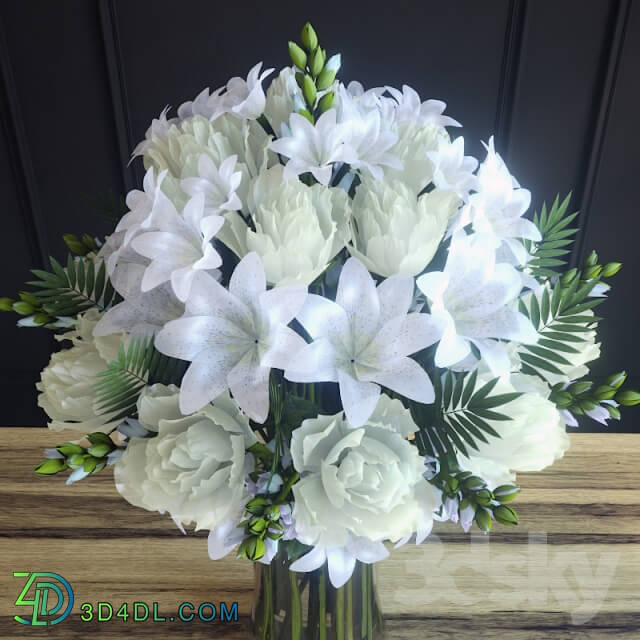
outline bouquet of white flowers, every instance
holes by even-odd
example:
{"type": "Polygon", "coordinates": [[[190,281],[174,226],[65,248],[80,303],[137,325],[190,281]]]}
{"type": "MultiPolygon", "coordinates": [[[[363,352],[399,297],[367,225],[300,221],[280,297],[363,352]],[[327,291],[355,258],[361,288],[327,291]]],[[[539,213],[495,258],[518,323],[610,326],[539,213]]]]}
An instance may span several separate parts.
{"type": "Polygon", "coordinates": [[[134,151],[146,168],[143,187],[126,195],[127,210],[106,240],[66,235],[71,253],[65,264],[51,258],[51,271],[34,270],[33,291],[0,300],[0,308],[21,313],[20,325],[54,328],[71,346],[53,354],[39,384],[39,405],[49,414],[51,429],[76,429],[82,437],[51,450],[35,472],[48,476],[71,468],[70,483],[113,465],[117,490],[133,505],[171,515],[177,526],[209,530],[209,554],[214,560],[232,551],[257,563],[262,594],[254,613],[259,638],[300,638],[319,628],[321,638],[371,638],[379,623],[370,566],[389,555],[389,544],[422,543],[437,519],[489,531],[494,523],[517,525],[515,472],[540,470],[564,455],[570,443],[565,430],[584,414],[603,423],[619,416],[618,404],[637,404],[640,394],[623,388],[624,372],[595,383],[585,380],[587,363],[599,357],[594,310],[603,300],[620,263],[600,264],[594,252],[579,269],[561,270],[575,231],[568,197],[526,219],[532,195],[513,178],[490,138],[483,162],[465,155],[463,137],[451,138],[446,128],[460,126],[436,99],[423,102],[413,88],[373,88],[337,80],[341,56],[328,56],[308,23],[298,43],[288,43],[293,66],[282,69],[266,90],[263,84],[273,71],[258,64],[247,75],[181,105],[173,118],[164,109],[134,151]],[[309,589],[308,607],[301,606],[304,589],[309,589]]]}

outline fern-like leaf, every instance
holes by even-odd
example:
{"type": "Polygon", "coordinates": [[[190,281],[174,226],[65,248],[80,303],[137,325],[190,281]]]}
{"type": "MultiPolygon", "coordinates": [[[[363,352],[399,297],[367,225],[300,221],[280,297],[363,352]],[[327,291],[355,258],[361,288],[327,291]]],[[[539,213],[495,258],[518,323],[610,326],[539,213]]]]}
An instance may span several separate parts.
{"type": "Polygon", "coordinates": [[[50,260],[52,271],[46,271],[35,269],[31,272],[39,279],[26,283],[38,289],[32,294],[41,300],[43,310],[51,316],[60,317],[73,317],[93,307],[103,311],[121,300],[107,277],[105,264],[102,260],[96,268],[94,261],[89,258],[79,257],[74,258],[70,253],[65,268],[51,256],[50,260]]]}
{"type": "Polygon", "coordinates": [[[435,403],[440,409],[430,423],[419,422],[421,429],[416,435],[416,440],[421,453],[442,458],[448,455],[455,455],[459,452],[468,457],[470,449],[478,450],[477,441],[488,443],[487,437],[500,437],[488,421],[501,421],[511,419],[508,415],[496,411],[497,408],[514,400],[522,394],[516,393],[491,394],[498,381],[497,377],[478,388],[477,370],[470,374],[455,374],[447,370],[441,381],[437,376],[434,381],[436,397],[435,403]]]}
{"type": "Polygon", "coordinates": [[[120,345],[117,360],[111,362],[106,370],[98,375],[98,380],[94,387],[96,392],[95,410],[98,415],[109,415],[109,420],[120,420],[135,415],[138,397],[147,385],[158,382],[164,384],[179,384],[189,363],[162,354],[154,348],[153,338],[140,338],[131,340],[128,346],[120,345]]]}
{"type": "Polygon", "coordinates": [[[524,240],[525,247],[532,257],[527,264],[528,268],[534,277],[545,279],[557,275],[556,268],[565,265],[567,261],[562,258],[570,253],[570,247],[574,241],[572,237],[577,233],[578,227],[569,227],[569,224],[579,215],[577,211],[567,215],[568,208],[571,197],[570,192],[561,203],[557,195],[549,211],[544,203],[539,214],[535,212],[533,221],[538,228],[542,237],[541,241],[524,240]]]}

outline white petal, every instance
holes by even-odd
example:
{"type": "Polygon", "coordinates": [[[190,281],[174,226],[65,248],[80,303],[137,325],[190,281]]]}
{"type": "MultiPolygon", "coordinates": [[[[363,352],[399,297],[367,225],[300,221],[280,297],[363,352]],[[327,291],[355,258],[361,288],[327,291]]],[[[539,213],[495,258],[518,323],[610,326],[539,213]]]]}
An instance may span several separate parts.
{"type": "Polygon", "coordinates": [[[290,570],[297,572],[308,572],[313,571],[321,567],[327,559],[325,547],[316,546],[309,552],[295,561],[290,566],[290,570]]]}
{"type": "Polygon", "coordinates": [[[261,361],[261,365],[265,367],[274,368],[285,370],[289,365],[307,345],[303,338],[294,331],[288,327],[282,326],[274,332],[270,339],[270,344],[269,348],[262,357],[261,361]]]}
{"type": "Polygon", "coordinates": [[[298,351],[285,370],[285,378],[293,382],[338,382],[338,375],[335,366],[335,351],[333,346],[329,340],[321,338],[307,345],[298,351]]]}
{"type": "Polygon", "coordinates": [[[510,374],[511,364],[508,352],[504,344],[492,339],[487,339],[479,340],[477,339],[472,341],[477,347],[480,352],[482,359],[496,377],[510,374]]]}
{"type": "Polygon", "coordinates": [[[288,324],[301,310],[307,296],[307,290],[306,286],[298,285],[286,286],[278,287],[262,293],[259,298],[261,310],[272,324],[288,324]]]}
{"type": "Polygon", "coordinates": [[[396,275],[385,279],[377,287],[380,306],[380,322],[384,323],[393,317],[406,314],[409,310],[413,299],[414,289],[414,279],[410,276],[396,275]]]}
{"type": "Polygon", "coordinates": [[[307,332],[314,338],[318,338],[327,336],[335,331],[338,334],[344,335],[348,330],[348,322],[346,313],[338,304],[321,296],[314,294],[308,294],[304,304],[296,316],[307,332]]]}
{"type": "Polygon", "coordinates": [[[336,303],[345,310],[354,336],[358,342],[367,343],[373,336],[379,324],[380,312],[380,304],[374,280],[364,265],[357,258],[351,257],[346,262],[341,271],[336,296],[336,303]]]}
{"type": "Polygon", "coordinates": [[[434,402],[435,396],[432,383],[426,371],[415,361],[410,358],[402,358],[389,364],[385,370],[370,376],[371,380],[392,390],[408,398],[422,403],[429,404],[434,402]]]}
{"type": "Polygon", "coordinates": [[[208,554],[211,559],[216,560],[223,558],[237,546],[238,542],[230,535],[236,527],[237,522],[229,518],[213,529],[209,531],[208,542],[208,554]]]}
{"type": "Polygon", "coordinates": [[[263,424],[267,417],[269,409],[269,393],[268,384],[270,368],[260,366],[257,354],[257,348],[248,352],[234,367],[229,373],[227,378],[231,392],[239,407],[253,420],[263,424]]]}
{"type": "Polygon", "coordinates": [[[260,295],[266,290],[266,282],[264,268],[258,253],[252,252],[246,255],[236,267],[230,279],[229,286],[229,291],[248,306],[252,306],[260,295]]]}
{"type": "Polygon", "coordinates": [[[200,409],[213,400],[228,388],[227,375],[235,363],[228,355],[214,348],[208,348],[200,353],[187,369],[182,381],[180,391],[180,409],[183,414],[191,414],[200,409]]]}
{"type": "Polygon", "coordinates": [[[346,549],[350,553],[359,561],[364,563],[371,564],[382,560],[388,557],[389,553],[384,544],[379,541],[373,541],[364,537],[353,537],[347,545],[346,549]]]}
{"type": "Polygon", "coordinates": [[[420,313],[413,313],[396,317],[387,322],[379,331],[370,346],[362,354],[363,360],[368,361],[367,354],[376,354],[381,361],[392,360],[413,354],[433,344],[440,339],[442,332],[440,324],[433,319],[431,315],[420,313]]]}
{"type": "Polygon", "coordinates": [[[192,360],[207,347],[208,338],[220,331],[221,325],[219,319],[203,316],[185,318],[179,318],[168,323],[156,336],[155,345],[160,352],[175,358],[186,360],[192,360]]]}
{"type": "Polygon", "coordinates": [[[347,373],[343,371],[338,371],[338,379],[340,390],[340,396],[346,417],[351,427],[356,428],[362,426],[372,414],[376,405],[381,391],[379,386],[370,382],[357,380],[347,373]]]}
{"type": "Polygon", "coordinates": [[[327,558],[329,577],[334,588],[340,588],[349,580],[354,570],[356,561],[355,557],[343,548],[331,548],[327,550],[327,558]]]}

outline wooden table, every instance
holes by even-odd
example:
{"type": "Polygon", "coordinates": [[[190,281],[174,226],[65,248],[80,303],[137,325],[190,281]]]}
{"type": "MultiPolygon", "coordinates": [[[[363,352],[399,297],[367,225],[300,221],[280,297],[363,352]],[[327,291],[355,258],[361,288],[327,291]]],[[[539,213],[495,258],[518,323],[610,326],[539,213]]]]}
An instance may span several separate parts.
{"type": "MultiPolygon", "coordinates": [[[[588,638],[640,638],[640,434],[572,434],[572,447],[566,457],[544,473],[519,476],[523,491],[516,503],[522,522],[515,530],[499,527],[492,535],[467,535],[451,524],[437,525],[430,541],[418,548],[406,546],[378,565],[377,576],[382,606],[388,621],[388,639],[491,638],[533,640],[588,638]]],[[[110,469],[67,488],[62,477],[40,478],[31,473],[46,446],[52,446],[71,436],[40,429],[1,428],[0,433],[0,566],[0,639],[27,638],[219,638],[245,640],[253,586],[252,566],[231,557],[214,563],[207,556],[206,533],[182,535],[168,518],[132,507],[116,494],[110,469]],[[238,602],[239,623],[167,622],[81,622],[81,602],[157,602],[160,615],[169,614],[182,602],[238,602]],[[19,625],[12,616],[22,613],[14,604],[23,583],[12,575],[14,571],[50,571],[64,576],[72,585],[76,599],[71,615],[58,626],[36,628],[19,625]]]]}

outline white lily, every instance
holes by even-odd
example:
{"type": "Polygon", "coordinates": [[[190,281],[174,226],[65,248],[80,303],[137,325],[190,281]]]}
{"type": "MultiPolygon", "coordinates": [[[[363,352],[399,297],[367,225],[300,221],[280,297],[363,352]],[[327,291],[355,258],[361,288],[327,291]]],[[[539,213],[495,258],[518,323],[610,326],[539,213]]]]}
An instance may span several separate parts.
{"type": "Polygon", "coordinates": [[[324,185],[328,185],[332,172],[332,163],[337,162],[352,162],[358,158],[348,144],[349,140],[349,129],[347,125],[336,123],[336,109],[330,109],[320,116],[314,125],[301,115],[296,113],[292,113],[289,122],[291,135],[270,142],[269,149],[290,159],[285,166],[285,178],[289,179],[302,173],[311,172],[317,181],[324,185]]]}
{"type": "Polygon", "coordinates": [[[359,427],[370,417],[376,406],[382,385],[408,398],[425,403],[433,403],[434,393],[430,378],[418,363],[408,356],[434,343],[440,337],[437,328],[428,314],[408,313],[414,294],[414,282],[411,276],[398,275],[387,278],[378,287],[362,262],[352,256],[344,265],[340,275],[335,302],[311,293],[296,317],[314,340],[296,354],[285,371],[285,378],[295,382],[338,382],[342,404],[351,427],[359,427]]]}
{"type": "Polygon", "coordinates": [[[494,339],[503,339],[530,344],[537,343],[538,335],[529,319],[512,306],[522,290],[521,276],[512,265],[504,263],[496,264],[495,251],[476,236],[467,236],[461,231],[453,236],[444,271],[436,271],[424,274],[417,279],[417,285],[429,300],[431,314],[444,330],[435,354],[435,364],[439,367],[449,367],[461,361],[471,353],[471,344],[475,345],[486,363],[495,375],[502,375],[509,372],[511,364],[506,347],[494,339]]]}
{"type": "Polygon", "coordinates": [[[520,239],[541,240],[540,232],[534,223],[522,217],[531,204],[531,194],[529,190],[521,188],[506,166],[500,155],[495,152],[493,136],[486,147],[488,156],[480,165],[477,176],[477,192],[469,196],[469,204],[462,210],[457,229],[471,223],[475,232],[484,236],[484,242],[493,244],[496,249],[507,248],[512,261],[519,265],[527,263],[528,255],[520,239]]]}
{"type": "Polygon", "coordinates": [[[162,353],[191,362],[182,382],[180,393],[180,408],[183,413],[191,413],[198,410],[229,388],[238,405],[251,419],[262,423],[267,418],[269,407],[268,379],[271,368],[285,369],[293,355],[306,344],[300,336],[287,326],[302,306],[307,294],[306,286],[285,286],[267,291],[264,268],[257,253],[249,253],[240,262],[232,274],[228,290],[208,275],[203,275],[194,281],[186,305],[188,316],[169,322],[156,336],[156,346],[162,353]]]}
{"type": "Polygon", "coordinates": [[[253,67],[249,72],[246,80],[240,77],[234,77],[229,80],[226,86],[227,91],[222,97],[226,111],[231,113],[240,118],[255,119],[259,117],[264,111],[266,98],[262,83],[274,70],[273,68],[267,69],[261,73],[262,61],[253,67]]]}
{"type": "Polygon", "coordinates": [[[414,89],[407,85],[403,85],[402,91],[392,87],[387,86],[386,89],[395,100],[397,104],[395,108],[395,118],[398,123],[407,121],[418,122],[422,124],[426,124],[431,123],[441,127],[454,126],[461,126],[459,122],[448,116],[442,115],[446,107],[446,103],[439,100],[429,100],[422,102],[420,96],[414,89]]]}
{"type": "Polygon", "coordinates": [[[196,272],[214,270],[222,264],[221,257],[211,244],[211,240],[224,223],[224,217],[214,214],[206,216],[205,197],[201,192],[188,201],[181,215],[172,207],[165,210],[155,218],[155,226],[157,230],[147,232],[135,237],[132,242],[133,249],[143,256],[151,260],[145,271],[141,285],[142,291],[148,291],[169,280],[177,297],[183,302],[187,299],[196,272]]]}
{"type": "Polygon", "coordinates": [[[438,139],[438,146],[436,151],[428,151],[427,155],[434,165],[433,182],[437,188],[447,191],[452,191],[466,202],[469,196],[469,191],[476,187],[476,178],[473,174],[478,165],[478,161],[471,156],[464,156],[464,137],[458,137],[452,142],[443,137],[438,139]]]}
{"type": "Polygon", "coordinates": [[[192,177],[184,178],[181,182],[182,189],[190,196],[194,196],[200,193],[204,195],[206,207],[217,212],[228,211],[236,211],[242,209],[242,203],[236,192],[242,180],[242,175],[241,171],[235,171],[237,159],[235,155],[227,157],[218,168],[209,155],[204,153],[198,158],[198,177],[192,177]]]}

